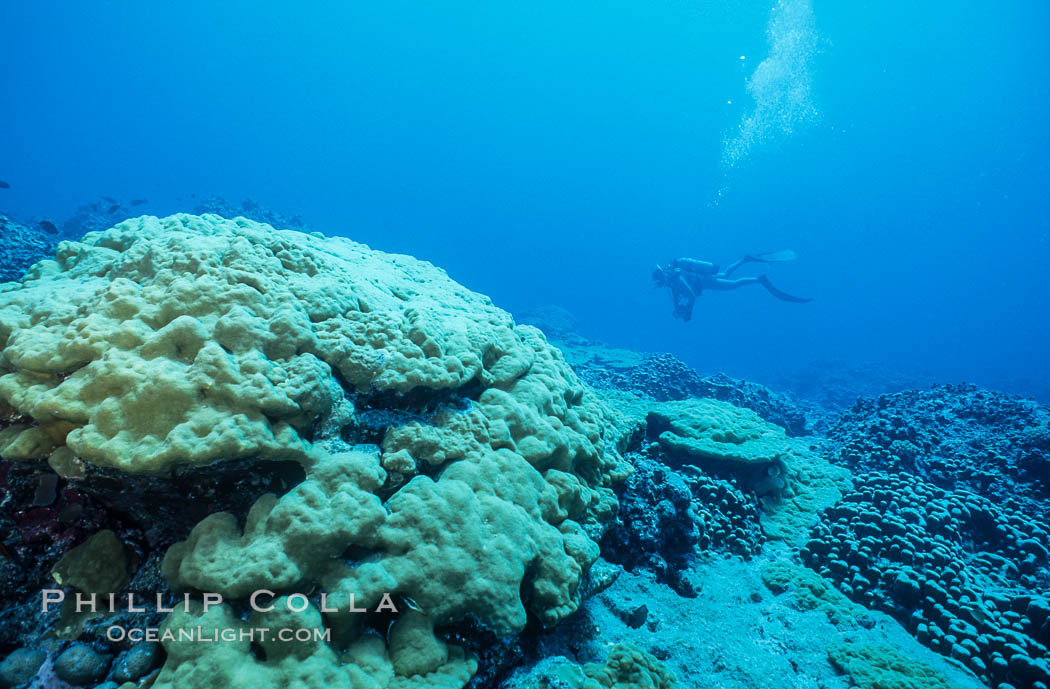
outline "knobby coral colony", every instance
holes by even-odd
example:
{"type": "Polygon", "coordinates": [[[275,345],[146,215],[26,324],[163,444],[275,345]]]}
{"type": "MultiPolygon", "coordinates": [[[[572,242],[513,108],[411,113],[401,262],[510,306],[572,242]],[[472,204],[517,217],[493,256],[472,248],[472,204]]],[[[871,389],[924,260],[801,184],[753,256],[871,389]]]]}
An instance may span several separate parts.
{"type": "MultiPolygon", "coordinates": [[[[464,687],[479,669],[478,658],[499,658],[483,640],[558,625],[605,579],[586,580],[599,555],[631,569],[647,569],[684,596],[696,595],[687,574],[700,552],[725,551],[751,558],[776,538],[798,559],[778,559],[764,574],[766,585],[829,617],[852,618],[861,605],[887,611],[928,647],[957,660],[993,688],[1046,689],[1050,609],[1033,591],[1047,586],[1047,528],[1030,507],[1045,499],[1046,427],[1039,408],[1024,407],[1023,457],[1012,457],[1002,443],[971,472],[941,458],[944,437],[966,435],[965,404],[945,403],[954,390],[859,405],[843,417],[821,452],[788,402],[726,379],[681,391],[665,385],[683,365],[651,360],[592,392],[536,328],[516,325],[509,315],[427,263],[321,235],[279,230],[244,218],[181,215],[137,218],[58,246],[56,258],[36,263],[19,283],[0,283],[0,483],[6,491],[0,526],[11,534],[0,553],[5,614],[0,631],[0,687],[65,682],[55,686],[249,687],[356,688],[464,687]],[[83,595],[119,592],[193,602],[165,615],[79,612],[66,601],[51,617],[39,618],[39,590],[56,584],[83,595]],[[159,626],[164,653],[153,644],[66,643],[101,638],[113,624],[159,626]],[[1013,503],[986,480],[1002,468],[1031,488],[1013,503]],[[258,628],[305,630],[297,640],[240,635],[258,628]],[[256,605],[253,593],[273,591],[272,605],[256,605]],[[41,644],[44,627],[62,643],[41,644]]],[[[554,657],[538,687],[674,687],[677,681],[654,656],[630,644],[617,644],[604,662],[582,666],[554,657]]],[[[948,686],[936,668],[911,664],[895,650],[859,638],[828,640],[828,662],[861,686],[948,686]]],[[[979,404],[981,424],[998,423],[1018,410],[997,398],[979,404]]],[[[956,456],[975,445],[959,441],[956,456]]]]}
{"type": "MultiPolygon", "coordinates": [[[[467,653],[436,638],[432,628],[468,616],[504,635],[524,628],[527,608],[545,625],[554,625],[579,606],[581,577],[598,555],[596,540],[617,506],[610,484],[629,473],[621,457],[604,440],[605,412],[536,328],[515,326],[510,316],[424,261],[372,251],[354,242],[273,229],[250,221],[181,215],[163,219],[143,217],[59,246],[56,258],[36,264],[22,282],[0,285],[0,345],[2,349],[0,453],[5,460],[50,466],[79,480],[178,476],[178,471],[246,460],[299,465],[302,480],[282,495],[264,494],[250,507],[242,528],[232,512],[212,513],[167,550],[160,569],[174,591],[215,592],[234,602],[261,588],[281,593],[326,591],[338,613],[324,615],[335,641],[310,645],[171,644],[153,687],[355,687],[464,686],[476,667],[467,653]],[[360,606],[374,607],[386,592],[405,602],[394,622],[346,615],[350,593],[360,606]]],[[[319,628],[322,615],[314,606],[298,613],[277,609],[244,622],[231,605],[170,615],[166,626],[319,628]]]]}

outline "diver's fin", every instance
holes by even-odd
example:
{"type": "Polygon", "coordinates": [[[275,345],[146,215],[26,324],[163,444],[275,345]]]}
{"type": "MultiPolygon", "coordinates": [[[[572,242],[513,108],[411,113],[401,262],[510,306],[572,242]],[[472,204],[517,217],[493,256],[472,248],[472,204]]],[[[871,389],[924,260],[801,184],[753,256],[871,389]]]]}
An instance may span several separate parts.
{"type": "Polygon", "coordinates": [[[803,298],[794,296],[786,293],[774,287],[765,275],[761,275],[758,279],[761,284],[774,296],[779,299],[795,303],[805,303],[813,300],[810,298],[803,298]]]}
{"type": "Polygon", "coordinates": [[[763,262],[767,263],[774,262],[784,262],[796,260],[797,256],[795,251],[791,249],[784,249],[782,250],[772,251],[755,254],[749,254],[745,257],[748,262],[763,262]]]}

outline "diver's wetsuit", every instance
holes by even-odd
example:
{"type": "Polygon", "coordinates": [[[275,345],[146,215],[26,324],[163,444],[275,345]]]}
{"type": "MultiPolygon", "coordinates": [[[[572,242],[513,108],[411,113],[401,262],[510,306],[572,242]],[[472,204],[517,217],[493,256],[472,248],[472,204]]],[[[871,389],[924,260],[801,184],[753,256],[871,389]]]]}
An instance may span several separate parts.
{"type": "Polygon", "coordinates": [[[724,271],[719,271],[719,267],[714,263],[687,258],[678,258],[673,261],[669,269],[662,270],[663,278],[671,293],[675,316],[686,321],[690,320],[696,299],[705,289],[721,291],[733,290],[750,284],[760,284],[775,297],[782,300],[798,303],[810,302],[811,299],[796,297],[783,292],[773,286],[765,275],[750,277],[731,278],[732,273],[746,263],[758,261],[762,262],[761,258],[746,256],[732,264],[724,271]]]}

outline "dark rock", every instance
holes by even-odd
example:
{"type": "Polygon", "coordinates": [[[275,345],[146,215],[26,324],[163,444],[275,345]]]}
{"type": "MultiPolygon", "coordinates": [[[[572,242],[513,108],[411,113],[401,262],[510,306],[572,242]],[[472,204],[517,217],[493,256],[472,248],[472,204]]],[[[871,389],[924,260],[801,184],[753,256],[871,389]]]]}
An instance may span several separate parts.
{"type": "Polygon", "coordinates": [[[901,572],[895,579],[893,585],[893,591],[896,598],[906,605],[914,605],[919,599],[921,595],[919,584],[910,578],[905,572],[901,572]]]}
{"type": "Polygon", "coordinates": [[[302,480],[303,470],[296,463],[242,461],[228,462],[205,469],[181,468],[168,477],[137,477],[89,465],[86,477],[75,480],[58,479],[51,505],[38,505],[41,474],[30,465],[0,460],[0,489],[5,495],[5,509],[0,512],[0,534],[4,535],[0,552],[0,574],[4,575],[4,585],[0,590],[0,652],[24,644],[46,620],[41,617],[38,592],[50,579],[49,571],[64,554],[102,529],[110,529],[132,550],[139,565],[128,591],[150,597],[167,589],[155,566],[169,545],[185,536],[193,526],[211,512],[226,510],[243,516],[257,497],[266,492],[282,494],[302,480]],[[128,509],[129,495],[135,496],[135,509],[128,509]]]}
{"type": "Polygon", "coordinates": [[[118,682],[133,682],[146,675],[158,665],[162,659],[163,653],[159,644],[144,642],[136,645],[120,656],[115,663],[112,678],[118,682]]]}
{"type": "Polygon", "coordinates": [[[1045,662],[1039,662],[1024,654],[1015,654],[1009,658],[1008,664],[1010,672],[1023,683],[1046,682],[1050,681],[1050,673],[1048,673],[1045,662]]]}
{"type": "Polygon", "coordinates": [[[1033,598],[1029,603],[1026,610],[1026,614],[1032,624],[1037,628],[1041,626],[1050,616],[1050,605],[1045,599],[1033,598]]]}
{"type": "Polygon", "coordinates": [[[648,617],[648,607],[642,604],[632,611],[625,621],[628,626],[633,629],[637,629],[644,625],[648,617]]]}
{"type": "Polygon", "coordinates": [[[47,654],[41,650],[25,648],[19,648],[6,657],[0,664],[0,687],[4,688],[13,687],[30,681],[35,675],[47,658],[47,654]]]}
{"type": "Polygon", "coordinates": [[[106,676],[112,657],[108,654],[98,652],[88,644],[78,643],[71,646],[59,655],[55,662],[54,668],[56,676],[62,680],[76,686],[85,686],[92,685],[106,676]]]}

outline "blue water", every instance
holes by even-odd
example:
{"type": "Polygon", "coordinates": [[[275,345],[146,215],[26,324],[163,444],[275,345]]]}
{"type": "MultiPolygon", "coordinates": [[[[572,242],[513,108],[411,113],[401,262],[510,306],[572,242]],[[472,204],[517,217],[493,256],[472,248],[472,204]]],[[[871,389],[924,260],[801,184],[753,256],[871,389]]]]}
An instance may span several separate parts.
{"type": "Polygon", "coordinates": [[[1036,2],[781,2],[685,1],[371,3],[213,2],[103,2],[0,3],[0,180],[0,211],[59,219],[97,197],[150,198],[149,213],[186,211],[204,196],[246,197],[384,250],[410,253],[445,267],[455,278],[513,311],[555,302],[575,313],[585,334],[626,347],[673,352],[699,368],[767,378],[824,359],[876,363],[886,368],[1006,387],[1045,377],[1050,328],[1046,305],[1050,287],[1050,126],[1050,5],[1036,2]],[[797,249],[799,261],[770,269],[775,285],[816,300],[803,306],[776,301],[758,288],[703,296],[690,323],[672,320],[667,295],[648,284],[652,265],[682,255],[728,263],[745,252],[784,247],[797,249]],[[740,145],[741,123],[757,140],[740,145]]]}

